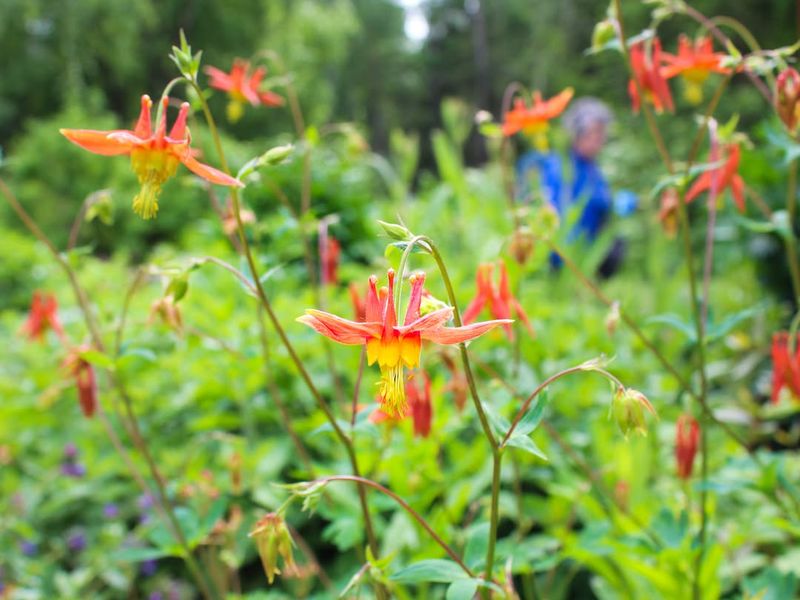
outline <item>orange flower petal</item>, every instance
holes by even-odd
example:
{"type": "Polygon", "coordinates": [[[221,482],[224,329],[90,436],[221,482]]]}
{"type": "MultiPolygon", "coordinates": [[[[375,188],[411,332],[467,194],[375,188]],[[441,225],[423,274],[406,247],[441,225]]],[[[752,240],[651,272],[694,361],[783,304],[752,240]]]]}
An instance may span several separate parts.
{"type": "Polygon", "coordinates": [[[60,133],[73,143],[91,152],[102,155],[110,156],[128,154],[131,150],[133,146],[128,140],[120,140],[114,134],[125,133],[121,130],[104,131],[77,129],[60,129],[60,133]]]}
{"type": "Polygon", "coordinates": [[[381,332],[381,324],[374,322],[361,323],[345,319],[329,313],[308,308],[305,315],[298,317],[297,321],[304,323],[323,335],[340,343],[351,345],[363,344],[367,339],[379,336],[381,332]]]}
{"type": "Polygon", "coordinates": [[[446,328],[444,327],[420,332],[422,338],[440,344],[455,344],[464,342],[475,338],[498,326],[513,323],[513,321],[508,319],[503,319],[476,323],[462,327],[446,328]]]}
{"type": "Polygon", "coordinates": [[[183,164],[195,174],[208,181],[216,184],[234,187],[244,187],[243,183],[219,170],[199,162],[187,152],[184,156],[180,157],[183,164]]]}

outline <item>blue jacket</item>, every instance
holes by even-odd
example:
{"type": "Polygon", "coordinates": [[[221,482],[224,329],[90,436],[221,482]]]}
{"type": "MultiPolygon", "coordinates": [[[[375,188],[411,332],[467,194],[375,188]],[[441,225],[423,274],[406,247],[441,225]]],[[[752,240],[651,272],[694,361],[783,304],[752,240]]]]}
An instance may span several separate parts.
{"type": "Polygon", "coordinates": [[[517,180],[520,184],[517,192],[519,197],[527,194],[528,172],[535,167],[539,172],[541,189],[547,199],[562,217],[567,208],[577,201],[585,203],[582,213],[569,237],[573,239],[584,234],[589,241],[596,238],[606,221],[612,206],[612,196],[608,184],[598,166],[595,162],[580,156],[571,150],[568,157],[569,176],[566,182],[561,156],[553,153],[544,154],[533,151],[527,152],[518,159],[516,167],[517,180]]]}

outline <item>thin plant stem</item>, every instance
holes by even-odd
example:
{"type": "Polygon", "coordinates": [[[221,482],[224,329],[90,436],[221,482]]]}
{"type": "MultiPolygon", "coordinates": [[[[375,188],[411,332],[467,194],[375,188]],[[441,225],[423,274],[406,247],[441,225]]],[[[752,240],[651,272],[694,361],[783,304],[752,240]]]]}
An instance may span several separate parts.
{"type": "Polygon", "coordinates": [[[360,476],[344,475],[335,475],[321,478],[308,483],[310,484],[324,484],[335,481],[349,481],[358,483],[372,488],[391,498],[416,521],[421,525],[429,535],[465,573],[468,577],[475,577],[474,573],[462,560],[458,555],[435,531],[419,513],[414,509],[401,497],[394,492],[380,484],[372,480],[360,476]]]}
{"type": "MultiPolygon", "coordinates": [[[[352,442],[339,425],[335,416],[314,383],[282,326],[263,287],[251,249],[246,236],[240,213],[240,202],[237,188],[231,188],[231,197],[241,245],[250,270],[257,295],[281,341],[319,407],[322,410],[345,449],[352,467],[354,476],[360,476],[357,458],[352,442]]],[[[190,81],[201,101],[201,106],[213,138],[222,169],[226,174],[230,172],[221,143],[221,139],[214,118],[198,84],[194,81],[190,81]]],[[[374,557],[379,557],[379,549],[371,518],[364,488],[359,486],[359,498],[362,510],[369,547],[374,557]]],[[[376,585],[376,592],[380,600],[388,597],[388,593],[382,585],[376,585]]]]}
{"type": "MultiPolygon", "coordinates": [[[[355,425],[358,408],[358,401],[366,360],[366,347],[362,347],[357,375],[354,387],[351,409],[351,428],[355,425]]],[[[351,429],[351,437],[353,434],[351,429]]]]}
{"type": "MultiPolygon", "coordinates": [[[[108,371],[109,378],[123,400],[133,443],[144,458],[156,486],[156,496],[172,529],[176,540],[183,550],[183,559],[205,596],[210,599],[221,598],[219,593],[197,563],[179,525],[172,505],[166,493],[162,477],[142,436],[128,395],[121,380],[115,372],[108,371]]],[[[2,179],[0,179],[0,190],[14,211],[33,235],[47,247],[53,257],[66,274],[77,299],[91,336],[93,344],[101,353],[106,351],[99,327],[94,318],[88,298],[71,266],[26,211],[2,179]]]]}
{"type": "Polygon", "coordinates": [[[794,295],[794,303],[796,307],[800,303],[800,264],[798,264],[797,247],[797,242],[794,229],[796,216],[797,202],[797,159],[793,159],[789,165],[786,202],[786,206],[788,217],[788,231],[785,237],[785,246],[794,295]]]}

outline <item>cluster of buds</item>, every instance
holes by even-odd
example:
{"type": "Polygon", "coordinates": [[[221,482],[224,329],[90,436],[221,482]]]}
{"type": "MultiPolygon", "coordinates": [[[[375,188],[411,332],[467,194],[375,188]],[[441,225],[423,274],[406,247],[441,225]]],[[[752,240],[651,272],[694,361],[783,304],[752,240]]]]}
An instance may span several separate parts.
{"type": "Polygon", "coordinates": [[[800,117],[800,74],[793,68],[787,68],[778,75],[776,82],[776,89],[775,100],[777,113],[791,134],[794,134],[800,117]]]}
{"type": "Polygon", "coordinates": [[[530,228],[525,226],[519,226],[513,233],[509,242],[508,252],[514,260],[521,266],[527,263],[535,248],[535,238],[530,228]]]}
{"type": "Polygon", "coordinates": [[[282,557],[284,568],[289,572],[294,572],[295,566],[292,549],[293,543],[290,533],[282,516],[277,513],[268,513],[256,523],[255,527],[248,535],[255,540],[265,573],[270,584],[274,582],[275,575],[281,573],[278,564],[278,559],[282,557]]]}

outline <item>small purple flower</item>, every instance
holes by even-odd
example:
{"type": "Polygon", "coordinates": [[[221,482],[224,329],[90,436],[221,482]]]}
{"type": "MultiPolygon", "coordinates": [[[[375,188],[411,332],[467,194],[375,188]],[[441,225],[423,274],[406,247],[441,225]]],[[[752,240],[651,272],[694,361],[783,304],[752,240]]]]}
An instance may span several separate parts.
{"type": "Polygon", "coordinates": [[[76,478],[82,478],[86,473],[86,469],[82,464],[74,462],[69,461],[62,463],[60,471],[64,476],[76,478]]]}
{"type": "Polygon", "coordinates": [[[149,559],[144,561],[140,565],[140,571],[143,576],[147,577],[151,577],[156,573],[158,568],[156,559],[149,559]]]}
{"type": "Polygon", "coordinates": [[[64,448],[64,459],[70,461],[77,458],[78,453],[78,449],[74,443],[70,442],[64,448]]]}
{"type": "Polygon", "coordinates": [[[153,592],[149,595],[148,600],[164,600],[164,598],[163,593],[155,591],[157,592],[153,592]]]}
{"type": "Polygon", "coordinates": [[[106,503],[103,508],[103,514],[105,518],[110,519],[114,519],[119,516],[119,509],[117,505],[113,503],[106,503]]]}
{"type": "Polygon", "coordinates": [[[38,549],[38,545],[36,542],[29,540],[22,540],[20,543],[20,549],[23,555],[29,557],[36,556],[38,549]]]}
{"type": "Polygon", "coordinates": [[[82,551],[86,548],[87,542],[85,534],[82,532],[75,532],[70,535],[67,540],[67,545],[68,549],[72,552],[78,553],[82,551]]]}
{"type": "Polygon", "coordinates": [[[150,509],[154,506],[155,502],[154,498],[151,494],[147,493],[140,496],[137,501],[138,506],[142,512],[146,511],[150,509]]]}

